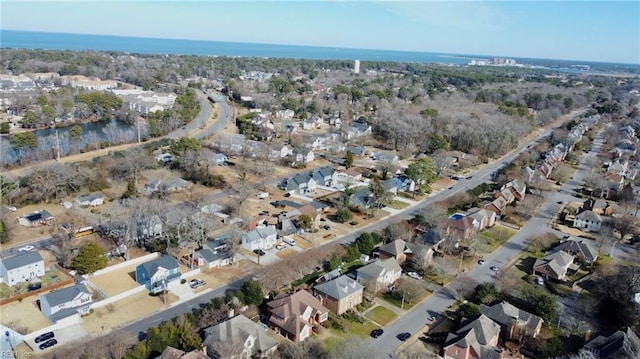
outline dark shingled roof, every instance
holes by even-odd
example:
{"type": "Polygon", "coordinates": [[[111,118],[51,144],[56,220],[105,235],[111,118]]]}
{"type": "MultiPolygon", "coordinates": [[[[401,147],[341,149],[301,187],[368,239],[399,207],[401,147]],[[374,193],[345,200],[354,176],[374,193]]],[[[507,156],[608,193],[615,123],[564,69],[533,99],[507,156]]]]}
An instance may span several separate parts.
{"type": "Polygon", "coordinates": [[[7,270],[7,271],[22,267],[28,265],[36,263],[43,260],[42,256],[40,255],[38,251],[33,251],[31,252],[21,253],[15,256],[3,259],[2,263],[7,270]]]}

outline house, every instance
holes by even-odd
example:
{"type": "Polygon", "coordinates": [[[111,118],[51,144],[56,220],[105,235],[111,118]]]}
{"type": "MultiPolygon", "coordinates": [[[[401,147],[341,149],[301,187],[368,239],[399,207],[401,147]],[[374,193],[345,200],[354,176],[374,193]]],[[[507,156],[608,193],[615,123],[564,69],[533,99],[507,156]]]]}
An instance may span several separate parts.
{"type": "Polygon", "coordinates": [[[502,198],[508,204],[512,203],[515,199],[515,197],[511,190],[507,189],[509,188],[504,188],[496,193],[495,198],[502,198]]]}
{"type": "Polygon", "coordinates": [[[480,203],[480,207],[482,208],[493,212],[498,216],[502,215],[506,209],[507,204],[508,204],[504,198],[500,196],[500,197],[497,198],[490,202],[488,201],[484,201],[480,203]]]}
{"type": "Polygon", "coordinates": [[[203,246],[203,248],[195,252],[195,257],[198,266],[204,266],[207,268],[211,268],[220,267],[233,264],[234,258],[233,253],[229,249],[226,243],[226,236],[224,239],[216,238],[215,240],[207,241],[203,246]]]}
{"type": "Polygon", "coordinates": [[[163,351],[160,356],[155,359],[210,359],[204,352],[199,350],[195,350],[188,352],[183,351],[172,347],[168,345],[163,351]]]}
{"type": "Polygon", "coordinates": [[[487,228],[491,227],[495,225],[496,217],[496,213],[492,211],[486,209],[482,209],[474,207],[467,211],[467,216],[472,218],[476,221],[477,225],[475,228],[477,231],[481,231],[487,228]]]}
{"type": "Polygon", "coordinates": [[[355,167],[351,167],[341,172],[338,172],[337,177],[337,181],[343,183],[353,183],[351,184],[358,182],[362,180],[362,173],[359,169],[355,167]]]}
{"type": "Polygon", "coordinates": [[[152,293],[157,293],[161,292],[167,288],[167,282],[178,279],[181,275],[178,264],[174,256],[166,255],[148,262],[138,265],[135,270],[136,282],[144,286],[152,293]]]}
{"type": "Polygon", "coordinates": [[[19,283],[26,282],[39,278],[45,274],[44,260],[38,251],[32,251],[30,252],[20,253],[16,256],[4,258],[0,263],[0,275],[4,283],[10,286],[15,285],[19,283]]]}
{"type": "Polygon", "coordinates": [[[349,196],[349,206],[362,209],[366,209],[370,208],[373,204],[372,192],[367,188],[356,191],[349,196]]]}
{"type": "Polygon", "coordinates": [[[407,259],[411,259],[415,253],[414,250],[414,245],[405,241],[401,239],[398,239],[384,245],[379,248],[379,258],[382,259],[394,258],[398,264],[402,265],[407,259]]]}
{"type": "Polygon", "coordinates": [[[579,259],[581,262],[589,264],[593,263],[597,260],[598,252],[590,243],[583,239],[570,239],[555,247],[554,250],[562,251],[566,252],[579,259]]]}
{"type": "Polygon", "coordinates": [[[159,162],[166,163],[164,164],[173,162],[174,158],[172,154],[170,153],[160,153],[155,156],[157,161],[159,162]]]}
{"type": "Polygon", "coordinates": [[[352,153],[354,157],[359,158],[361,158],[365,156],[367,152],[364,146],[356,146],[354,147],[349,147],[345,150],[352,153]]]}
{"type": "Polygon", "coordinates": [[[387,152],[381,151],[373,154],[372,159],[378,161],[386,162],[392,164],[397,164],[399,160],[398,156],[391,152],[387,152]]]}
{"type": "Polygon", "coordinates": [[[590,232],[599,232],[602,224],[602,220],[600,216],[590,210],[586,210],[581,212],[576,215],[574,220],[573,227],[578,228],[590,232]]]}
{"type": "Polygon", "coordinates": [[[159,192],[164,193],[179,192],[188,189],[192,184],[192,183],[181,178],[173,178],[165,180],[158,179],[154,179],[150,181],[146,184],[144,188],[147,193],[159,192]]]}
{"type": "Polygon", "coordinates": [[[616,196],[622,189],[624,185],[624,177],[614,173],[608,173],[605,175],[606,189],[606,199],[610,199],[616,196]]]}
{"type": "Polygon", "coordinates": [[[225,321],[204,329],[204,339],[203,343],[206,348],[207,354],[212,358],[235,358],[239,359],[260,358],[271,358],[277,349],[278,343],[275,339],[271,337],[262,325],[253,321],[242,315],[238,315],[225,321]],[[230,357],[225,356],[221,356],[220,344],[225,345],[236,345],[239,353],[230,357]]]}
{"type": "Polygon", "coordinates": [[[415,191],[415,181],[404,175],[397,175],[393,177],[382,182],[381,185],[390,192],[396,194],[400,191],[407,192],[411,192],[415,191]]]}
{"type": "Polygon", "coordinates": [[[18,218],[18,221],[21,225],[32,228],[47,225],[54,220],[54,216],[46,210],[40,210],[42,211],[37,211],[23,216],[18,218]]]}
{"type": "Polygon", "coordinates": [[[608,173],[614,173],[619,175],[620,176],[625,176],[628,169],[628,161],[624,160],[621,161],[619,158],[614,161],[609,163],[607,170],[608,173]]]}
{"type": "Polygon", "coordinates": [[[535,338],[540,332],[544,320],[540,317],[532,314],[518,308],[507,302],[503,301],[492,306],[481,305],[480,309],[481,313],[485,315],[501,326],[501,336],[507,340],[527,337],[531,337],[535,338]]]}
{"type": "Polygon", "coordinates": [[[311,336],[313,327],[324,322],[328,319],[329,309],[322,305],[319,300],[306,290],[301,290],[289,295],[282,293],[277,295],[274,300],[267,303],[269,318],[269,326],[277,332],[296,343],[301,342],[311,336]]]}
{"type": "Polygon", "coordinates": [[[479,226],[479,222],[472,217],[458,214],[456,214],[446,220],[445,226],[447,235],[456,237],[462,241],[470,239],[474,235],[476,230],[479,226]]]}
{"type": "Polygon", "coordinates": [[[75,199],[76,204],[80,206],[87,207],[87,206],[94,207],[104,204],[104,196],[100,193],[95,193],[89,195],[81,196],[75,199]]]}
{"type": "Polygon", "coordinates": [[[361,284],[345,275],[343,275],[336,278],[317,285],[313,288],[315,296],[320,298],[322,304],[331,311],[334,315],[341,315],[346,312],[353,309],[357,306],[362,303],[363,298],[364,288],[361,284]]]}
{"type": "Polygon", "coordinates": [[[76,284],[76,285],[51,292],[39,297],[40,303],[40,308],[43,314],[53,322],[57,322],[68,317],[75,317],[89,312],[92,301],[92,295],[84,284],[76,284]]]}
{"type": "Polygon", "coordinates": [[[293,110],[287,109],[285,110],[279,110],[275,111],[275,115],[276,119],[285,120],[290,120],[294,117],[295,113],[293,110]]]}
{"type": "Polygon", "coordinates": [[[269,225],[271,226],[257,227],[251,231],[242,235],[242,247],[248,250],[251,251],[258,249],[268,249],[272,247],[276,244],[277,236],[276,230],[274,225],[269,225]]]}
{"type": "Polygon", "coordinates": [[[443,346],[443,355],[444,359],[467,359],[476,358],[499,359],[503,357],[502,352],[498,345],[501,327],[485,315],[481,314],[478,318],[465,320],[461,323],[461,327],[454,333],[449,333],[443,346]]]}
{"type": "Polygon", "coordinates": [[[375,292],[388,289],[396,281],[401,277],[402,269],[396,260],[392,258],[386,259],[379,259],[356,270],[357,275],[356,277],[359,282],[367,287],[370,291],[375,292]]]}
{"type": "Polygon", "coordinates": [[[221,153],[214,153],[212,157],[212,162],[217,165],[224,165],[227,161],[228,163],[228,158],[225,154],[221,153]]]}
{"type": "Polygon", "coordinates": [[[307,174],[298,173],[292,177],[287,178],[281,183],[279,187],[287,192],[296,192],[300,194],[304,194],[312,192],[315,192],[316,186],[316,181],[311,177],[307,174]]]}
{"type": "Polygon", "coordinates": [[[574,263],[574,256],[567,252],[563,251],[554,251],[535,261],[533,268],[534,273],[538,274],[546,278],[551,278],[559,280],[565,280],[569,270],[576,271],[580,268],[578,265],[574,263]]]}
{"type": "Polygon", "coordinates": [[[337,182],[337,173],[335,169],[331,166],[324,166],[317,169],[311,173],[311,177],[315,180],[318,186],[330,187],[334,186],[337,182]]]}
{"type": "Polygon", "coordinates": [[[636,358],[640,357],[640,338],[635,334],[631,328],[627,328],[625,331],[619,330],[612,333],[599,335],[587,342],[579,351],[579,359],[606,359],[629,358],[636,358]]]}
{"type": "Polygon", "coordinates": [[[309,163],[315,160],[315,155],[312,149],[305,149],[299,150],[297,149],[293,151],[292,156],[295,162],[298,163],[309,163]]]}
{"type": "Polygon", "coordinates": [[[599,215],[609,216],[613,216],[613,207],[606,201],[599,199],[595,200],[590,198],[583,202],[581,209],[583,211],[590,210],[599,215]]]}
{"type": "Polygon", "coordinates": [[[516,179],[509,182],[504,186],[511,191],[514,196],[516,200],[521,201],[525,198],[526,190],[526,185],[525,183],[521,181],[516,179]]]}
{"type": "Polygon", "coordinates": [[[283,158],[287,156],[292,155],[292,149],[285,145],[282,145],[275,148],[271,149],[270,156],[272,158],[278,159],[283,158]]]}

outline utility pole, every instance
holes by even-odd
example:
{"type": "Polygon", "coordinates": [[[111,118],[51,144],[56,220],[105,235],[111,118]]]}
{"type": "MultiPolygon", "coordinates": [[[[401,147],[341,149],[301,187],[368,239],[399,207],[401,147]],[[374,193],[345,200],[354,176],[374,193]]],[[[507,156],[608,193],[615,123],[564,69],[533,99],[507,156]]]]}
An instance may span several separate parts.
{"type": "Polygon", "coordinates": [[[140,127],[139,118],[141,117],[137,116],[136,115],[137,121],[137,130],[138,144],[142,143],[141,142],[140,127]]]}

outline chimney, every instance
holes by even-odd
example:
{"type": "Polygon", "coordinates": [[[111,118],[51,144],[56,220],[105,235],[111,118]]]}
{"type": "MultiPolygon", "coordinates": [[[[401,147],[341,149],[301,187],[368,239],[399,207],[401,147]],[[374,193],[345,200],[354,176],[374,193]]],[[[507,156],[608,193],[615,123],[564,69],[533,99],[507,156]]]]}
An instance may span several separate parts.
{"type": "Polygon", "coordinates": [[[587,330],[585,334],[585,343],[586,343],[590,340],[591,334],[591,330],[587,330]]]}

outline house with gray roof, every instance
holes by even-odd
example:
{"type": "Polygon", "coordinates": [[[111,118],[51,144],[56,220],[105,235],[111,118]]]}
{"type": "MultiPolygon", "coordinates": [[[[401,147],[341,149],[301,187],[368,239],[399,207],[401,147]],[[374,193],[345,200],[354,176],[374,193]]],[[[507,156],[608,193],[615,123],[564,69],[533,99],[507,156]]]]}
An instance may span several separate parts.
{"type": "Polygon", "coordinates": [[[152,193],[157,192],[166,193],[177,192],[188,189],[192,184],[192,183],[188,181],[181,178],[172,178],[168,179],[154,179],[145,184],[144,188],[147,193],[152,193]]]}
{"type": "Polygon", "coordinates": [[[380,259],[394,258],[399,264],[403,264],[407,259],[411,259],[416,253],[415,249],[416,245],[405,241],[401,239],[396,240],[381,246],[378,250],[380,259]]]}
{"type": "Polygon", "coordinates": [[[18,218],[19,223],[24,226],[33,228],[49,224],[50,222],[54,220],[54,216],[46,210],[41,210],[23,216],[18,218]]]}
{"type": "Polygon", "coordinates": [[[360,190],[353,193],[349,196],[349,206],[364,209],[370,208],[373,204],[372,193],[368,187],[364,189],[360,190]]]}
{"type": "Polygon", "coordinates": [[[511,191],[515,197],[516,200],[521,201],[524,199],[526,192],[526,185],[525,183],[521,181],[516,179],[509,182],[504,186],[511,191]]]}
{"type": "Polygon", "coordinates": [[[498,345],[501,327],[485,315],[481,314],[478,318],[463,321],[459,329],[454,333],[449,333],[444,343],[443,350],[445,359],[472,358],[495,359],[502,358],[501,350],[498,345]]]}
{"type": "Polygon", "coordinates": [[[161,292],[167,288],[167,283],[171,281],[179,279],[181,275],[178,263],[174,257],[169,255],[165,255],[148,262],[138,265],[135,272],[137,282],[142,285],[145,285],[148,290],[153,293],[157,293],[161,292]]]}
{"type": "Polygon", "coordinates": [[[277,236],[276,228],[273,224],[269,226],[257,227],[253,230],[249,232],[242,235],[242,247],[248,250],[251,251],[258,249],[268,249],[272,247],[276,244],[277,236]]]}
{"type": "Polygon", "coordinates": [[[53,322],[55,322],[72,317],[76,318],[80,315],[88,313],[92,302],[92,295],[84,284],[76,284],[76,285],[51,292],[39,297],[40,303],[40,308],[43,314],[53,322]]]}
{"type": "Polygon", "coordinates": [[[5,284],[12,286],[24,282],[31,281],[45,275],[45,267],[43,258],[38,251],[32,251],[30,252],[22,252],[15,256],[6,258],[0,261],[0,276],[5,284]]]}
{"type": "Polygon", "coordinates": [[[299,173],[291,177],[287,178],[281,183],[279,187],[287,192],[293,192],[301,194],[307,194],[305,193],[315,192],[316,186],[316,181],[310,176],[307,174],[299,173]]]}
{"type": "Polygon", "coordinates": [[[632,329],[628,328],[625,330],[619,330],[612,333],[599,335],[588,341],[579,352],[580,359],[601,359],[636,358],[640,358],[640,339],[632,329]]]}
{"type": "Polygon", "coordinates": [[[196,251],[194,255],[198,266],[204,266],[207,268],[214,268],[232,264],[234,260],[233,253],[229,249],[226,242],[227,238],[232,234],[227,232],[226,234],[213,240],[206,242],[200,250],[196,251]]]}
{"type": "Polygon", "coordinates": [[[78,197],[75,200],[76,204],[83,207],[95,207],[104,204],[104,197],[102,193],[96,193],[92,194],[78,197]]]}
{"type": "Polygon", "coordinates": [[[388,289],[396,281],[401,277],[402,270],[397,261],[393,258],[389,258],[387,259],[380,259],[375,261],[356,270],[356,278],[358,282],[367,287],[372,292],[376,292],[388,289]]]}
{"type": "Polygon", "coordinates": [[[569,271],[576,272],[580,266],[574,263],[574,256],[567,252],[563,251],[555,251],[535,261],[533,268],[535,273],[543,276],[546,278],[551,278],[564,281],[569,271]]]}
{"type": "Polygon", "coordinates": [[[480,309],[481,313],[485,315],[501,326],[501,335],[505,340],[516,339],[521,339],[527,337],[531,337],[535,338],[540,332],[544,320],[540,317],[520,309],[507,302],[503,301],[491,306],[481,305],[480,309]]]}
{"type": "Polygon", "coordinates": [[[313,289],[315,295],[321,299],[321,303],[333,313],[336,315],[340,315],[354,308],[358,305],[362,303],[364,288],[362,285],[355,280],[345,275],[343,275],[336,278],[317,285],[313,289]]]}
{"type": "Polygon", "coordinates": [[[486,228],[491,227],[495,224],[496,218],[496,213],[492,211],[486,209],[482,209],[475,207],[467,210],[467,216],[475,220],[474,224],[476,225],[476,230],[481,231],[486,228]]]}
{"type": "Polygon", "coordinates": [[[568,253],[577,258],[584,263],[590,264],[595,262],[598,257],[598,252],[591,243],[587,240],[581,238],[579,239],[574,239],[572,238],[560,244],[554,248],[554,251],[563,251],[568,253]]]}
{"type": "Polygon", "coordinates": [[[278,343],[261,324],[253,321],[243,315],[239,315],[205,329],[204,334],[205,338],[203,343],[209,356],[213,358],[223,358],[220,353],[222,349],[221,345],[236,345],[242,352],[238,355],[232,357],[237,358],[271,358],[277,349],[278,343]]]}
{"type": "Polygon", "coordinates": [[[316,182],[317,186],[331,187],[335,185],[337,181],[337,173],[335,169],[331,166],[323,166],[311,172],[311,176],[316,182]]]}
{"type": "Polygon", "coordinates": [[[602,218],[591,210],[586,210],[581,212],[576,215],[574,220],[573,227],[578,228],[585,231],[592,232],[600,232],[602,223],[602,218]]]}

